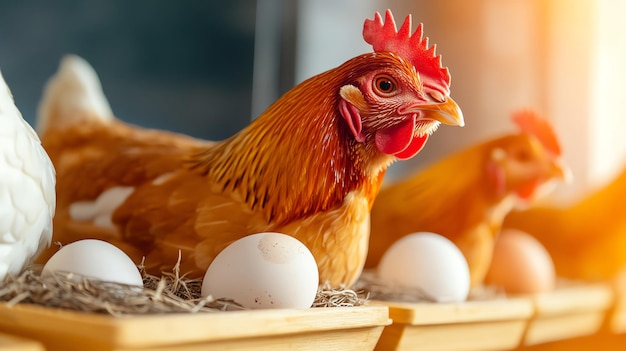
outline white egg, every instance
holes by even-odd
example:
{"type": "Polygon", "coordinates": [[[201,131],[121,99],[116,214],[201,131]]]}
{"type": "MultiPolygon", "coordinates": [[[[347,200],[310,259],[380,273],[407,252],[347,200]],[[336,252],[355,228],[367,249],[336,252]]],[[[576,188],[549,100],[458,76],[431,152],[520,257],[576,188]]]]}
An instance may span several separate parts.
{"type": "Polygon", "coordinates": [[[316,296],[319,283],[319,278],[317,265],[313,256],[306,246],[296,239],[284,234],[268,232],[250,235],[237,240],[221,251],[208,268],[203,280],[202,291],[203,296],[211,295],[215,298],[226,298],[231,299],[247,308],[255,309],[260,308],[286,308],[305,309],[311,307],[316,296]]]}
{"type": "Polygon", "coordinates": [[[84,239],[65,245],[50,258],[44,266],[41,274],[46,274],[52,272],[68,272],[73,273],[79,276],[110,282],[143,287],[143,279],[135,263],[121,250],[115,246],[107,242],[93,239],[84,239]]]}
{"type": "Polygon", "coordinates": [[[381,259],[377,272],[381,280],[394,287],[418,289],[427,297],[437,302],[461,302],[466,300],[470,289],[470,278],[468,265],[463,255],[456,245],[446,238],[438,234],[426,232],[420,232],[405,236],[393,244],[385,253],[381,259]]]}

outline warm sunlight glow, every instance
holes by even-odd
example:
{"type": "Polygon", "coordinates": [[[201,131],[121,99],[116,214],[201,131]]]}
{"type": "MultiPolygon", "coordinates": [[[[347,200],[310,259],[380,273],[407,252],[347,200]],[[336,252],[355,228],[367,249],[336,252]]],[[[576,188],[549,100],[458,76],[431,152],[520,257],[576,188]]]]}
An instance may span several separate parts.
{"type": "Polygon", "coordinates": [[[561,199],[570,199],[609,180],[626,165],[626,138],[623,134],[626,129],[626,105],[624,98],[626,87],[626,22],[621,18],[626,8],[626,2],[619,0],[579,0],[575,1],[553,0],[550,4],[548,25],[549,39],[547,56],[548,88],[547,104],[550,116],[554,117],[561,136],[566,160],[571,165],[575,179],[572,185],[559,189],[561,199]]]}
{"type": "Polygon", "coordinates": [[[590,117],[590,163],[589,168],[591,181],[604,181],[625,166],[626,154],[626,138],[624,134],[626,130],[626,80],[626,23],[622,17],[626,10],[626,2],[619,0],[601,0],[594,2],[596,7],[594,24],[596,28],[595,35],[594,62],[591,72],[593,76],[590,117]]]}

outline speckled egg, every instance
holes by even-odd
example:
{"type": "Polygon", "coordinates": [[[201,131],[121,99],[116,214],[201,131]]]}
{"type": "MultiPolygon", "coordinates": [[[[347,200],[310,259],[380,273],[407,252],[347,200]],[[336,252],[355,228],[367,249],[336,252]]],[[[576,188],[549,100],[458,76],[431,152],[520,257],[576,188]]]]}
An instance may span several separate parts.
{"type": "Polygon", "coordinates": [[[208,268],[203,280],[202,291],[203,296],[211,295],[215,298],[226,298],[231,299],[245,307],[253,309],[272,308],[286,308],[305,309],[311,306],[316,296],[319,280],[317,264],[312,254],[305,245],[293,237],[279,233],[268,232],[246,236],[234,242],[221,251],[208,268]]]}

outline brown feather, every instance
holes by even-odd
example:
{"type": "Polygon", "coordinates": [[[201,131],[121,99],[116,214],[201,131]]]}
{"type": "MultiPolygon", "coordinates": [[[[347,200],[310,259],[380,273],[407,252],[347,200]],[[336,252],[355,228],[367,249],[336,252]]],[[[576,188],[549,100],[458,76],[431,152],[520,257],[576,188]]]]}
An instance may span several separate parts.
{"type": "MultiPolygon", "coordinates": [[[[363,143],[356,142],[337,111],[340,87],[347,84],[358,84],[358,78],[374,69],[393,69],[408,77],[414,75],[413,67],[391,54],[378,53],[362,55],[337,68],[307,80],[286,94],[241,132],[222,142],[212,143],[166,132],[141,129],[118,121],[104,122],[95,120],[56,130],[53,122],[42,136],[42,141],[57,168],[58,182],[58,215],[55,221],[55,241],[66,243],[83,238],[94,237],[105,239],[123,248],[138,263],[144,256],[147,269],[157,275],[162,270],[170,270],[182,252],[181,270],[197,277],[202,276],[212,260],[225,246],[246,235],[266,231],[277,231],[292,235],[302,241],[310,248],[318,263],[321,282],[328,281],[333,285],[352,285],[364,265],[369,229],[369,211],[380,187],[386,167],[393,161],[393,157],[379,152],[372,144],[372,135],[363,143]],[[109,188],[133,187],[132,193],[114,212],[111,219],[116,228],[103,228],[72,218],[69,208],[78,201],[92,201],[109,188]]],[[[39,261],[45,260],[54,250],[49,250],[39,261]]]]}

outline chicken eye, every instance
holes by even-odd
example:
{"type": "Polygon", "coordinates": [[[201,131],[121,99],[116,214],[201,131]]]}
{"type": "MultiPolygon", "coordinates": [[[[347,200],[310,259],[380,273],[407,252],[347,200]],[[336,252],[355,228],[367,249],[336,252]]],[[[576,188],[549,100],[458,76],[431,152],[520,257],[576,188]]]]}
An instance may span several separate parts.
{"type": "Polygon", "coordinates": [[[377,94],[384,97],[388,97],[394,95],[397,89],[395,81],[391,78],[387,76],[378,76],[374,81],[374,89],[377,94]]]}

